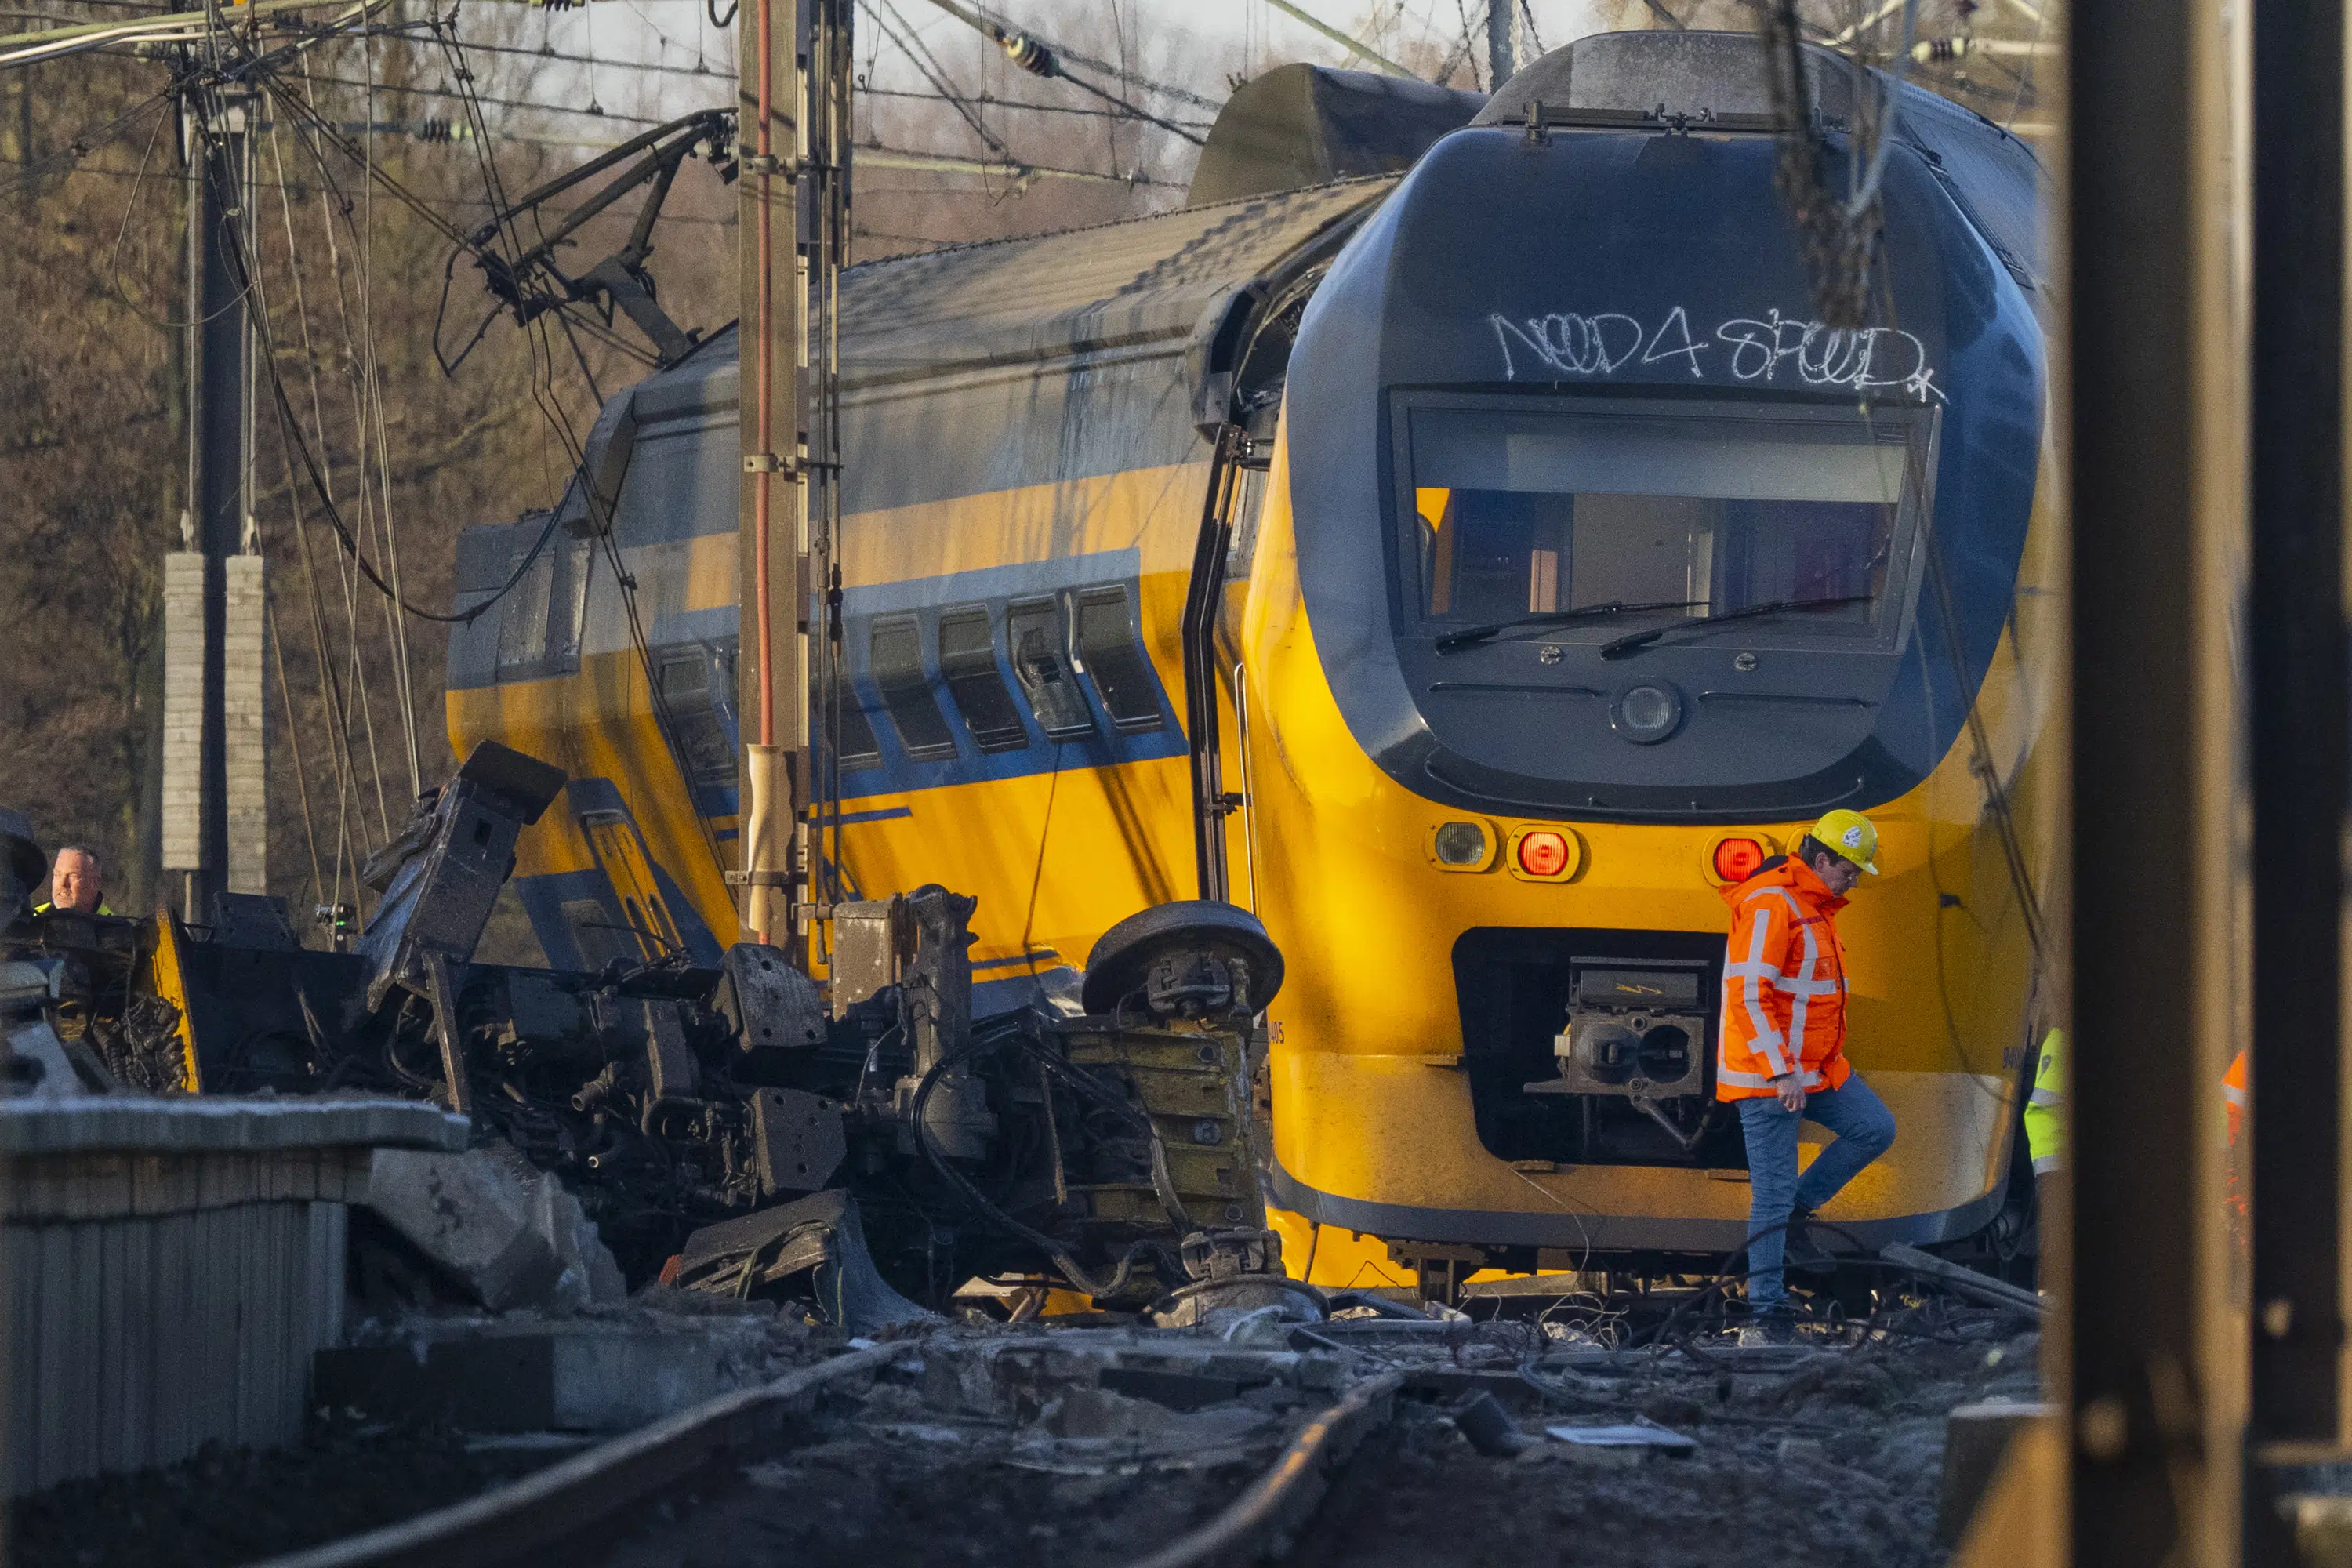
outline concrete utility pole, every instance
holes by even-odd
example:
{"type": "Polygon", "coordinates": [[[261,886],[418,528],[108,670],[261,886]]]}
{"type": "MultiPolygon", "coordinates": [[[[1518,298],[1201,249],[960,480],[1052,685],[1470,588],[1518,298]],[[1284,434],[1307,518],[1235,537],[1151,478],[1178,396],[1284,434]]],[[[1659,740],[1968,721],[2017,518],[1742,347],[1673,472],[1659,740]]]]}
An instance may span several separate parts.
{"type": "Polygon", "coordinates": [[[166,652],[163,865],[186,873],[184,918],[208,920],[214,895],[225,889],[260,890],[267,811],[262,805],[260,574],[247,508],[253,448],[252,366],[240,246],[253,175],[248,122],[254,100],[247,95],[198,94],[187,100],[192,205],[189,227],[189,506],[182,517],[183,551],[166,560],[166,652]]]}
{"type": "Polygon", "coordinates": [[[742,452],[740,712],[746,715],[739,783],[742,852],[740,918],[745,939],[773,942],[804,960],[806,920],[815,908],[810,838],[818,803],[828,795],[811,744],[812,654],[824,654],[824,624],[810,620],[831,574],[833,520],[838,516],[833,317],[847,227],[850,7],[845,0],[743,0],[739,59],[740,250],[739,425],[742,452]]]}
{"type": "Polygon", "coordinates": [[[1515,44],[1517,0],[1490,0],[1487,12],[1487,39],[1490,90],[1499,88],[1515,71],[1515,44]]]}

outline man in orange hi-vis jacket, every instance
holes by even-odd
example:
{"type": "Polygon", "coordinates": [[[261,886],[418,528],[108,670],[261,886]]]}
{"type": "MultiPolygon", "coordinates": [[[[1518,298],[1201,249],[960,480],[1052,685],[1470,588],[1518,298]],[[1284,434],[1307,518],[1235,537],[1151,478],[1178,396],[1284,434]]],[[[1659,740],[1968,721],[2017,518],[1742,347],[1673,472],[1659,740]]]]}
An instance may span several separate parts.
{"type": "Polygon", "coordinates": [[[1793,1234],[1801,1258],[1808,1249],[1801,1233],[1805,1220],[1894,1142],[1894,1116],[1845,1060],[1847,971],[1833,917],[1863,874],[1876,874],[1877,831],[1865,816],[1843,808],[1827,814],[1788,856],[1769,859],[1745,880],[1722,891],[1735,916],[1727,944],[1717,1078],[1717,1098],[1738,1105],[1751,1176],[1748,1290],[1750,1310],[1767,1338],[1784,1338],[1794,1320],[1784,1293],[1784,1254],[1793,1234]],[[1809,1119],[1837,1136],[1798,1178],[1798,1125],[1809,1119]]]}

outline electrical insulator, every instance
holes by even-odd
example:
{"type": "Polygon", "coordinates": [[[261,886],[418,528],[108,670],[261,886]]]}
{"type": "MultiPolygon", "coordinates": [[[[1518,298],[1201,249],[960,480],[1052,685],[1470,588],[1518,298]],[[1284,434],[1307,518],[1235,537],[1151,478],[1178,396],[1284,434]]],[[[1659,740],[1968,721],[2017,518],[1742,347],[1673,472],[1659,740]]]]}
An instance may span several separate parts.
{"type": "Polygon", "coordinates": [[[1049,78],[1057,74],[1057,62],[1050,48],[1029,36],[1018,33],[1006,35],[1002,40],[1003,48],[1015,65],[1025,71],[1043,78],[1049,78]]]}

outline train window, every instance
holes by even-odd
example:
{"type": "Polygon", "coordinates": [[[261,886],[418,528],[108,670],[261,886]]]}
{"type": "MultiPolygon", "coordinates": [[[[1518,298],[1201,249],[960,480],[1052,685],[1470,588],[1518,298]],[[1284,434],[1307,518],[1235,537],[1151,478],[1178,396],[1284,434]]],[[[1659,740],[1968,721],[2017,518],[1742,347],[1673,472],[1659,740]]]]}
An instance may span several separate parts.
{"type": "MultiPolygon", "coordinates": [[[[1251,576],[1269,473],[1263,469],[1245,469],[1240,474],[1233,505],[1231,539],[1227,553],[1226,575],[1229,585],[1245,582],[1251,576]]],[[[1271,437],[1259,438],[1270,447],[1271,437]]]]}
{"type": "MultiPolygon", "coordinates": [[[[536,552],[499,605],[498,666],[500,679],[520,679],[537,673],[544,659],[547,643],[556,543],[551,542],[536,552]]],[[[515,564],[521,564],[520,556],[540,542],[535,534],[524,542],[515,564]]]]}
{"type": "Polygon", "coordinates": [[[1789,625],[1813,633],[1868,634],[1879,629],[1906,498],[1923,469],[1929,420],[1916,409],[1829,410],[1819,415],[1719,406],[1668,411],[1612,412],[1456,407],[1412,409],[1410,447],[1423,614],[1440,619],[1485,621],[1616,604],[1672,606],[1657,613],[1697,617],[1780,601],[1834,601],[1789,625]]]}
{"type": "Polygon", "coordinates": [[[934,697],[923,662],[919,626],[912,615],[877,618],[870,629],[869,665],[891,718],[910,757],[919,763],[953,759],[956,744],[934,697]]]}
{"type": "Polygon", "coordinates": [[[731,731],[733,660],[730,655],[697,645],[661,653],[656,666],[663,707],[688,779],[696,786],[727,786],[736,783],[735,741],[731,731]]]}
{"type": "Polygon", "coordinates": [[[1017,602],[1007,607],[1007,627],[1014,674],[1042,728],[1054,740],[1066,740],[1088,733],[1094,729],[1091,713],[1077,685],[1066,647],[1061,612],[1057,601],[1049,599],[1017,602]]]}
{"type": "Polygon", "coordinates": [[[838,681],[838,708],[829,705],[816,681],[817,672],[812,668],[812,710],[822,715],[833,751],[845,771],[876,767],[880,762],[879,748],[854,686],[844,670],[838,681]]]}
{"type": "Polygon", "coordinates": [[[565,541],[560,539],[551,545],[551,552],[558,552],[548,655],[551,666],[576,669],[582,642],[589,584],[593,566],[592,542],[587,540],[565,541]]]}
{"type": "Polygon", "coordinates": [[[1164,721],[1157,683],[1139,639],[1126,588],[1119,586],[1083,590],[1076,597],[1078,649],[1105,709],[1120,733],[1141,733],[1161,730],[1164,721]]]}
{"type": "Polygon", "coordinates": [[[943,613],[940,624],[940,656],[942,673],[954,700],[981,750],[985,752],[1022,749],[1029,743],[1029,733],[1000,671],[990,616],[984,606],[943,613]]]}

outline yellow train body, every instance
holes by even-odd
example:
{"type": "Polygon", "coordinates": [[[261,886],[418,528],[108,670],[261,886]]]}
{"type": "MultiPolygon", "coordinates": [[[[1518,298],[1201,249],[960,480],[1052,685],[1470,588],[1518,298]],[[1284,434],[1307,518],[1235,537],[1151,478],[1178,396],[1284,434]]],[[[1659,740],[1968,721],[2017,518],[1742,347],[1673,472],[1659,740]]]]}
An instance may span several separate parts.
{"type": "MultiPolygon", "coordinates": [[[[1410,289],[1412,206],[1434,201],[1428,162],[1399,189],[1384,177],[1276,194],[1103,229],[882,263],[850,274],[844,339],[849,483],[841,535],[853,733],[837,737],[845,787],[816,825],[851,898],[937,883],[978,896],[973,957],[982,1008],[1064,993],[1098,935],[1141,908],[1197,895],[1181,622],[1213,466],[1192,426],[1210,382],[1271,458],[1243,487],[1216,650],[1223,775],[1243,804],[1222,820],[1233,900],[1256,911],[1286,956],[1287,981],[1265,1016],[1273,1187],[1290,1265],[1331,1284],[1400,1277],[1386,1247],[1522,1269],[1731,1250],[1743,1235],[1749,1194],[1737,1156],[1518,1158],[1482,1130],[1460,950],[1479,932],[1615,933],[1698,951],[1728,928],[1711,850],[1728,834],[1786,849],[1817,814],[1695,801],[1687,812],[1468,800],[1399,763],[1403,744],[1362,716],[1361,648],[1383,634],[1331,598],[1330,496],[1332,373],[1304,418],[1299,366],[1314,348],[1379,334],[1378,315],[1349,316],[1376,286],[1410,289]],[[1507,848],[1528,827],[1572,836],[1573,867],[1558,880],[1523,875],[1507,848]],[[1449,866],[1433,845],[1447,822],[1483,829],[1484,859],[1449,866]],[[1287,389],[1254,357],[1276,329],[1298,341],[1287,389]],[[1075,690],[1057,737],[1045,686],[1075,690]]],[[[1916,550],[1948,553],[1902,585],[1888,568],[1889,658],[1919,668],[1918,730],[1885,742],[1912,760],[1900,787],[1824,798],[1865,808],[1880,826],[1883,869],[1839,919],[1852,969],[1850,1057],[1896,1115],[1898,1142],[1824,1216],[1884,1239],[1947,1241],[1982,1227],[2004,1199],[2035,992],[2034,888],[2053,888],[2062,776],[2063,552],[2041,427],[2039,342],[2010,251],[1976,229],[1905,153],[1898,279],[1974,332],[1922,333],[1908,377],[1801,388],[1808,418],[1899,403],[1936,457],[1916,550]]],[[[449,728],[459,751],[491,737],[563,766],[574,783],[522,847],[516,881],[551,959],[573,963],[684,948],[709,957],[733,934],[736,584],[734,371],[724,339],[636,393],[640,425],[608,542],[573,494],[520,597],[453,643],[449,728]]],[[[1461,370],[1375,380],[1555,400],[1628,391],[1748,398],[1761,310],[1727,307],[1706,349],[1687,336],[1695,302],[1641,319],[1685,321],[1686,363],[1647,369],[1607,347],[1608,316],[1517,315],[1445,301],[1425,313],[1463,321],[1461,370]],[[1547,386],[1516,384],[1528,343],[1551,356],[1547,386]]],[[[542,531],[533,520],[477,534],[460,586],[487,596],[542,531]]],[[[1687,156],[1757,187],[1750,209],[1769,214],[1769,148],[1726,138],[1687,156]]],[[[1429,155],[1507,160],[1519,132],[1471,130],[1429,155]]],[[[1656,141],[1596,130],[1570,152],[1619,162],[1656,141]]],[[[1732,295],[1790,298],[1794,262],[1773,259],[1732,295]]],[[[1696,196],[1662,168],[1650,222],[1671,224],[1696,196]]],[[[1383,454],[1398,413],[1382,408],[1348,439],[1383,454]]],[[[1565,711],[1531,697],[1502,721],[1540,728],[1565,711]]],[[[1389,525],[1368,514],[1357,548],[1377,560],[1389,525]]],[[[1901,687],[1857,708],[1908,713],[1901,687]]],[[[1361,615],[1413,621],[1404,597],[1361,615]]]]}

